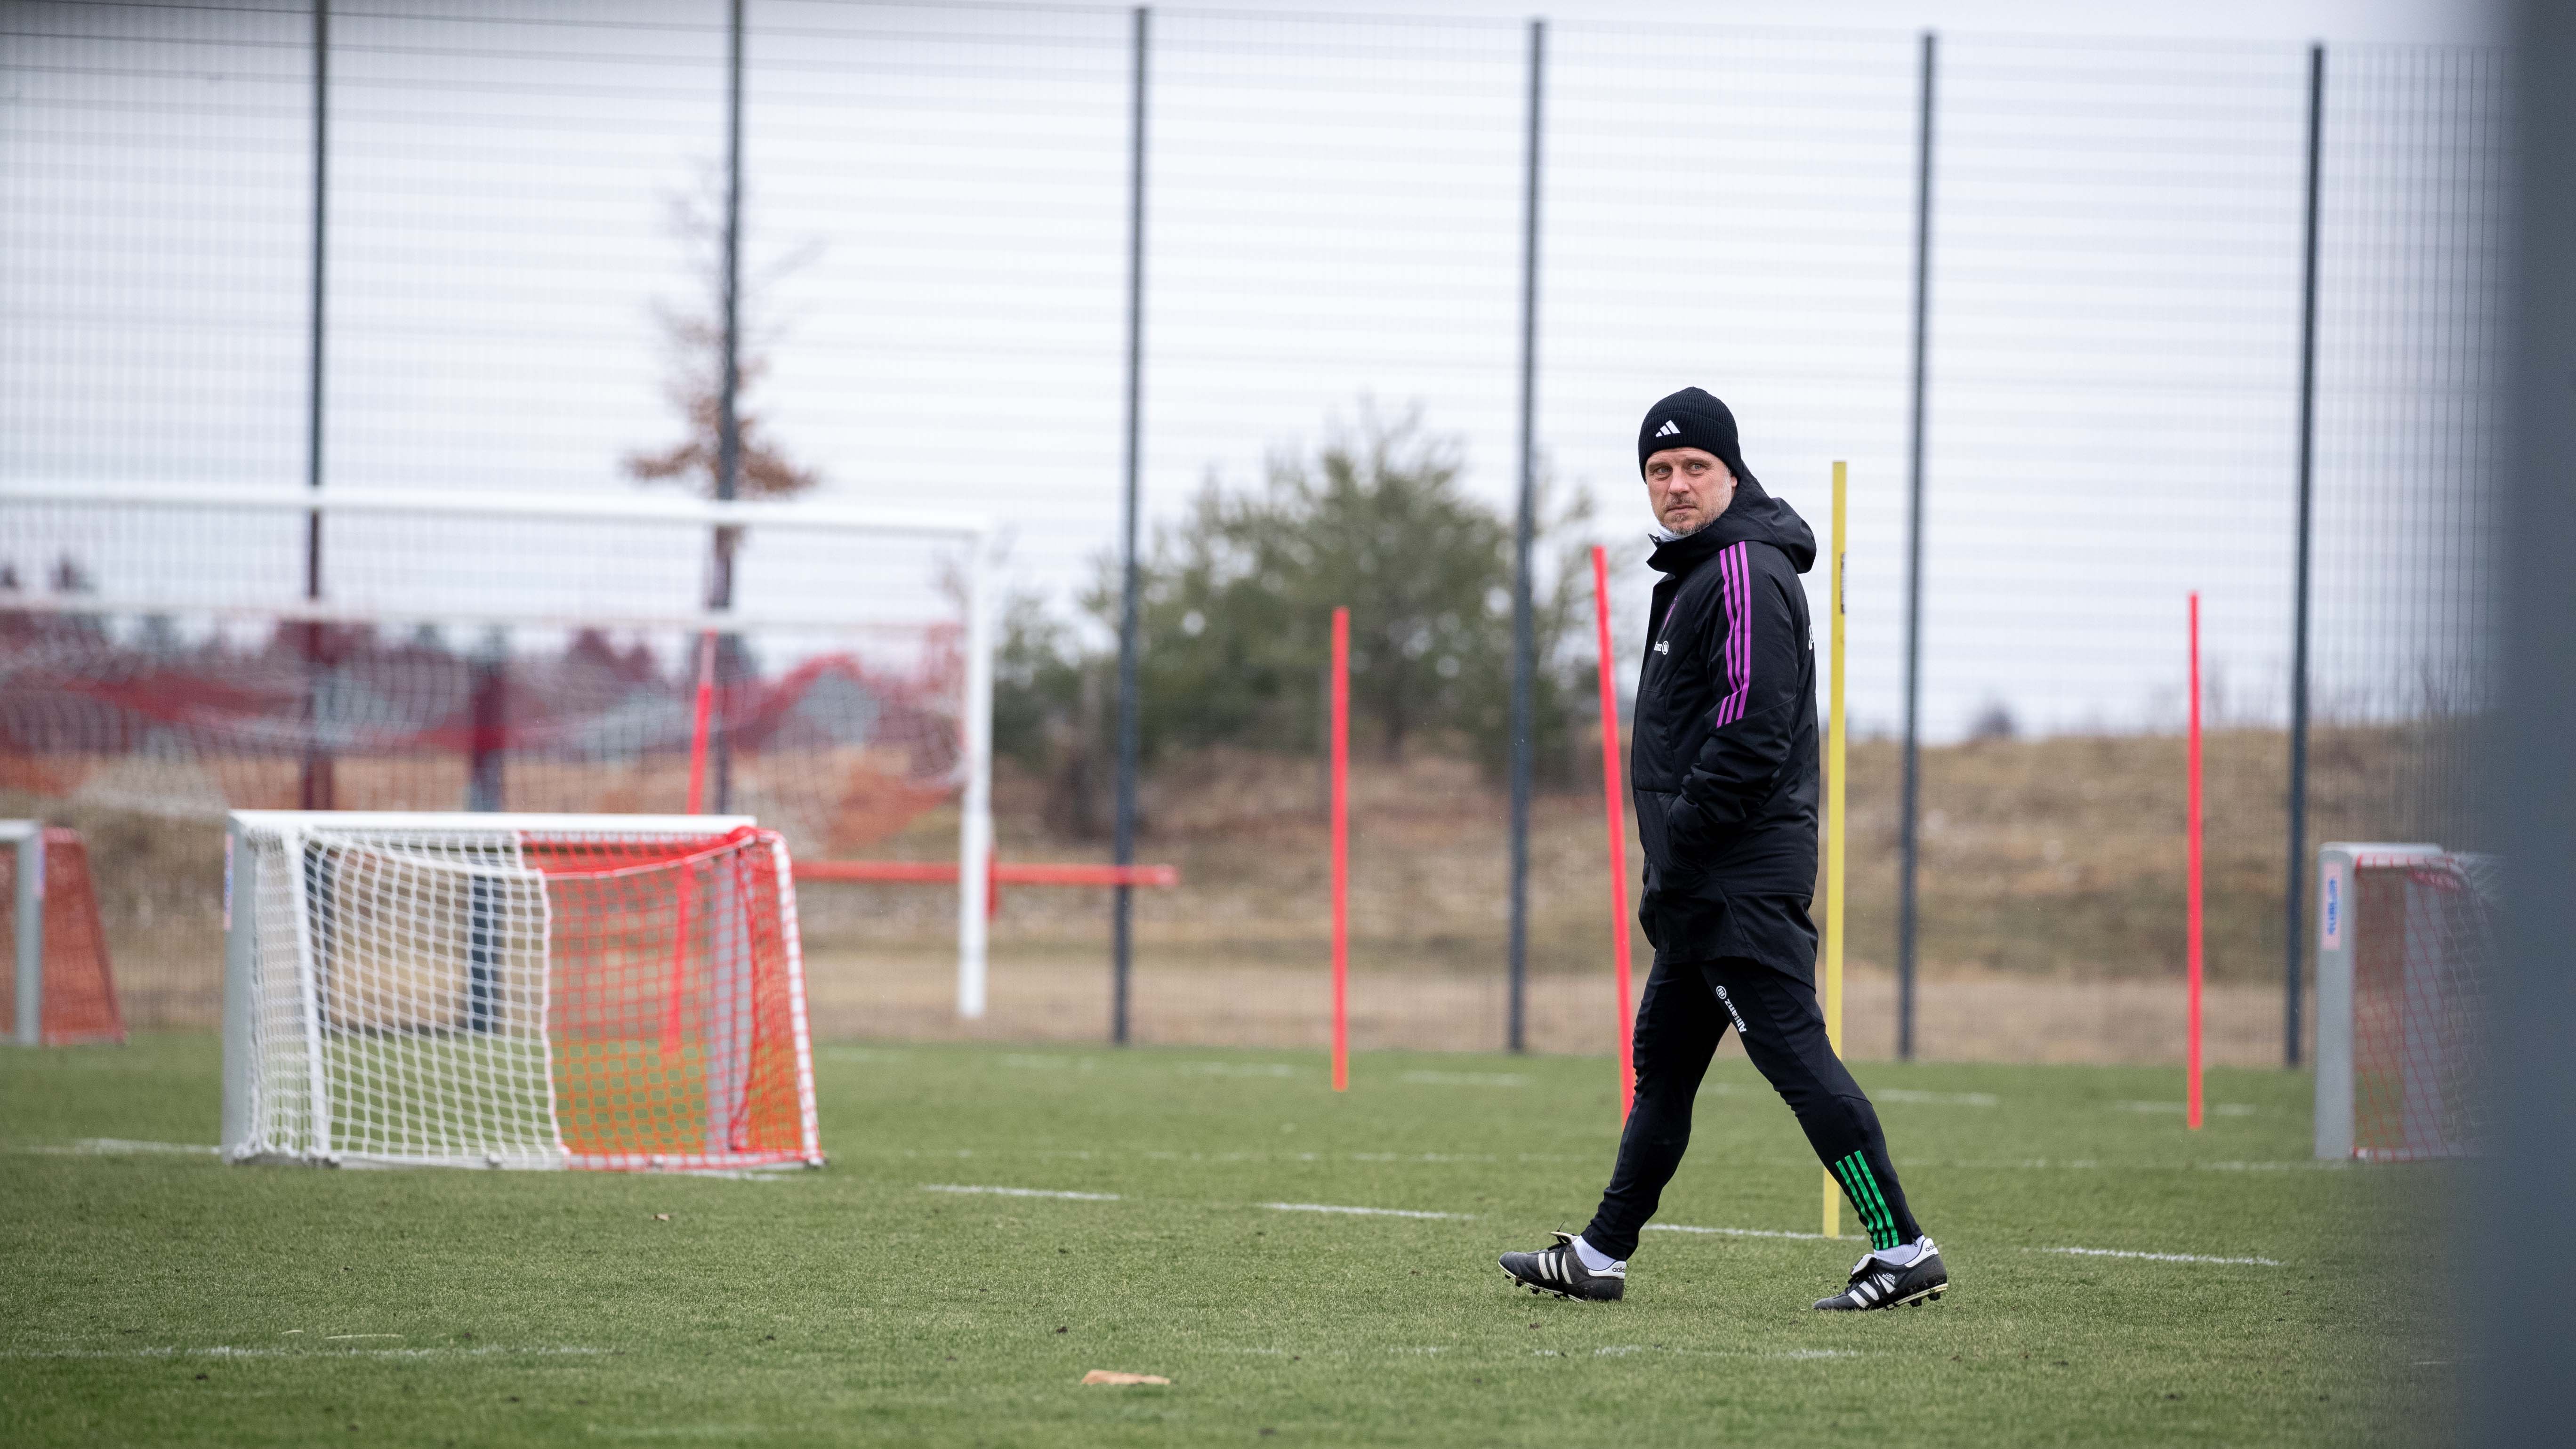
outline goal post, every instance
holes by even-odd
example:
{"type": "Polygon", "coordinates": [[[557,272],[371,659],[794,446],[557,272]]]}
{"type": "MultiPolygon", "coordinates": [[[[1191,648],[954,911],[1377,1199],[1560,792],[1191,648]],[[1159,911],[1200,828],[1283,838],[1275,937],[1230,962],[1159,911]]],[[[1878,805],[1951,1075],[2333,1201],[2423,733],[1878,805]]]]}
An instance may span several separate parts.
{"type": "Polygon", "coordinates": [[[686,810],[701,641],[718,640],[707,801],[715,811],[754,814],[809,859],[872,853],[886,839],[954,829],[958,1011],[984,1012],[996,608],[992,522],[978,513],[807,500],[718,501],[643,492],[553,493],[5,480],[0,487],[0,760],[43,795],[165,814],[260,808],[656,813],[686,810]]]}
{"type": "Polygon", "coordinates": [[[222,1151],[227,1160],[388,1165],[695,1170],[821,1162],[791,861],[784,840],[746,817],[235,811],[227,818],[222,1151]]]}
{"type": "Polygon", "coordinates": [[[12,913],[13,987],[13,1041],[22,1046],[42,1045],[45,931],[42,911],[44,852],[43,828],[39,822],[27,820],[0,821],[0,843],[7,847],[11,864],[10,908],[12,913]]]}
{"type": "Polygon", "coordinates": [[[2319,848],[2314,1150],[2318,1159],[2411,1160],[2464,1155],[2478,1150],[2485,1121],[2479,1080],[2483,1016],[2496,962],[2500,871],[2495,857],[2447,851],[2434,844],[2335,842],[2319,848]]]}

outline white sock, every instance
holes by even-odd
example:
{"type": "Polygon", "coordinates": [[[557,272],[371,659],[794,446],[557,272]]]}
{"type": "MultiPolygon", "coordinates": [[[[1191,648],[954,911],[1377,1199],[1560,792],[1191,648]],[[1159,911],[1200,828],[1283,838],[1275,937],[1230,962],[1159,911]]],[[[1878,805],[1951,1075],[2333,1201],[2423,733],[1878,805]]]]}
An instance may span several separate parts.
{"type": "Polygon", "coordinates": [[[1578,1235],[1572,1244],[1580,1261],[1587,1272],[1598,1274],[1620,1264],[1621,1260],[1615,1260],[1595,1249],[1578,1235]]]}
{"type": "Polygon", "coordinates": [[[1918,1258],[1931,1241],[1927,1235],[1911,1243],[1901,1244],[1893,1248],[1874,1252],[1872,1256],[1892,1266],[1901,1268],[1909,1266],[1918,1258]]]}

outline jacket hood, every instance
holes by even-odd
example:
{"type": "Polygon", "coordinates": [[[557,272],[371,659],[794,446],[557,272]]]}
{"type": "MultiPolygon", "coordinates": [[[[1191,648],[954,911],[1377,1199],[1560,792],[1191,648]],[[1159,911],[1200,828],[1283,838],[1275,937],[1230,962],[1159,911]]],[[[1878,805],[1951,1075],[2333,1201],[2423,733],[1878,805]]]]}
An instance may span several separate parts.
{"type": "Polygon", "coordinates": [[[1684,574],[1719,550],[1739,542],[1758,541],[1778,547],[1800,574],[1810,572],[1818,554],[1814,534],[1807,522],[1784,501],[1769,494],[1750,476],[1740,477],[1733,501],[1716,519],[1691,534],[1659,543],[1648,559],[1649,566],[1664,574],[1684,574]]]}

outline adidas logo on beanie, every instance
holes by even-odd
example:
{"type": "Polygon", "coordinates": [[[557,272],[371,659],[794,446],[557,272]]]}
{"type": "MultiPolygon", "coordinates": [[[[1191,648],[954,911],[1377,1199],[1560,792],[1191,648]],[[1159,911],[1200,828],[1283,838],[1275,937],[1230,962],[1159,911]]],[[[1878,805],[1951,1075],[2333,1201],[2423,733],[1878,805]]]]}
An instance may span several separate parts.
{"type": "Polygon", "coordinates": [[[1647,458],[1659,450],[1684,447],[1699,448],[1721,459],[1740,482],[1752,479],[1740,458],[1735,419],[1725,403],[1703,389],[1691,386],[1668,396],[1649,408],[1638,435],[1638,464],[1642,475],[1647,458]]]}

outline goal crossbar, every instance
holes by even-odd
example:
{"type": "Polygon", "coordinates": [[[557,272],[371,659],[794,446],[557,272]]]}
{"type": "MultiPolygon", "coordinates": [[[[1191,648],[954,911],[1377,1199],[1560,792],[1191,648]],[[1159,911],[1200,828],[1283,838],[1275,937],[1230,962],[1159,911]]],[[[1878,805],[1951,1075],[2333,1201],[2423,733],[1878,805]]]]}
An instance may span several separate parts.
{"type": "MultiPolygon", "coordinates": [[[[0,504],[42,504],[100,510],[145,508],[180,514],[212,514],[658,525],[675,528],[886,536],[962,542],[979,562],[990,546],[993,524],[984,515],[933,510],[891,509],[795,500],[713,500],[661,495],[601,496],[350,488],[284,490],[265,486],[192,486],[161,483],[80,483],[0,479],[0,504]]],[[[54,614],[191,613],[221,618],[350,625],[423,622],[540,627],[604,627],[726,633],[779,629],[868,629],[875,622],[842,609],[699,607],[644,611],[622,606],[576,612],[445,601],[372,600],[356,604],[331,597],[251,600],[164,594],[122,595],[113,589],[51,594],[20,590],[5,601],[8,609],[54,614]]],[[[972,591],[981,567],[969,570],[972,591]]]]}

